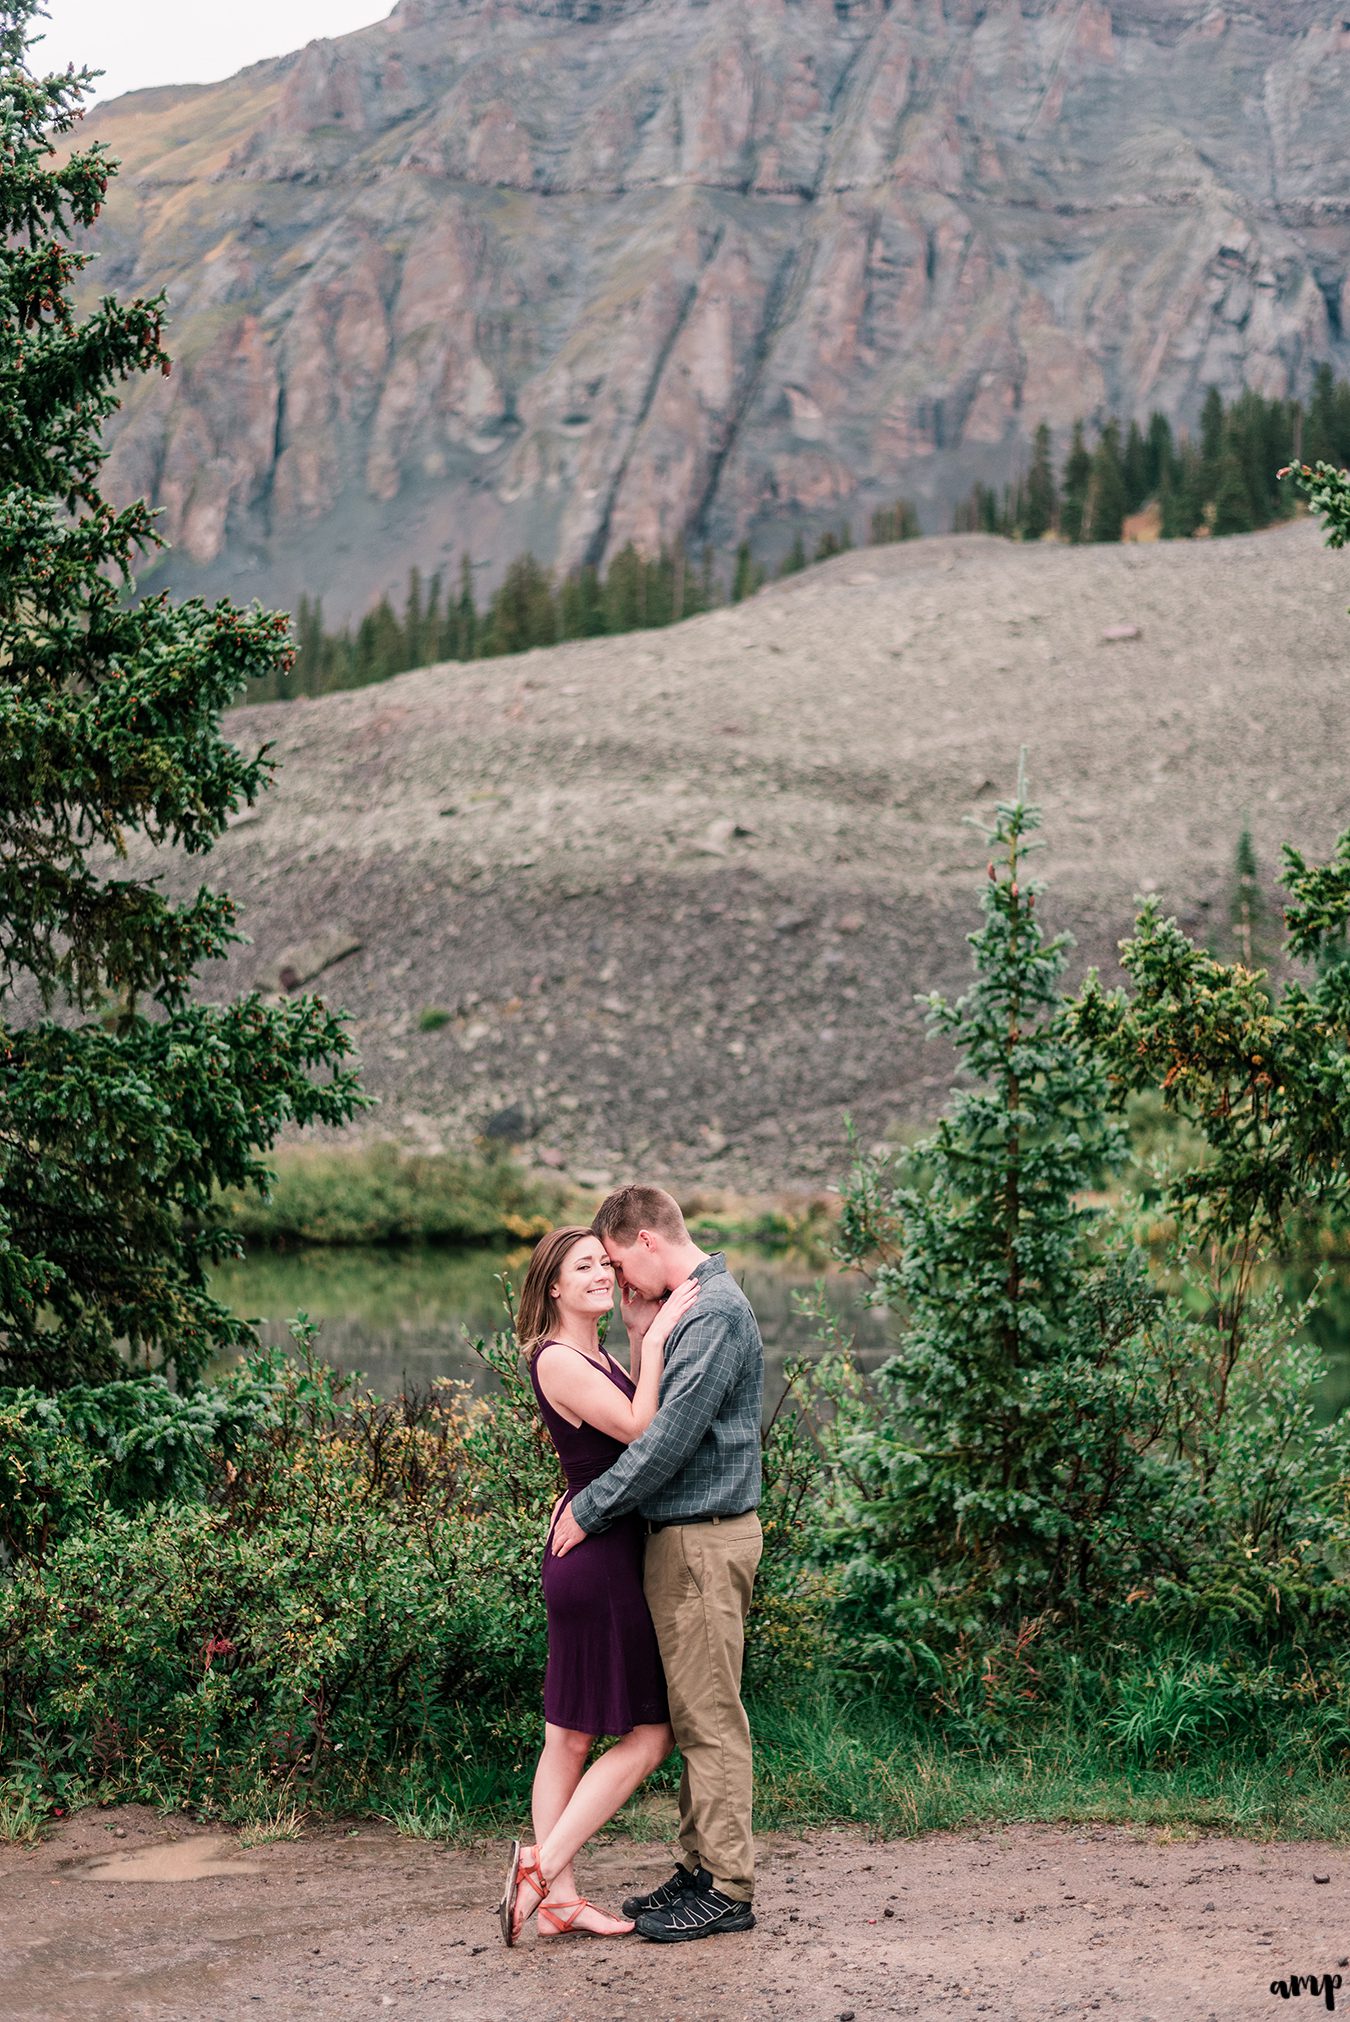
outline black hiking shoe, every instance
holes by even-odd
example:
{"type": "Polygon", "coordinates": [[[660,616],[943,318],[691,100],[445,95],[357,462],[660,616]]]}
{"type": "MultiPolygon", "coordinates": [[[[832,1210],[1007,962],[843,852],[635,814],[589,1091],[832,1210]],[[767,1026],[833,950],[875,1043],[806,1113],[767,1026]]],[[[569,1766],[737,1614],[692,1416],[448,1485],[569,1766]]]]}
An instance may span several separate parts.
{"type": "Polygon", "coordinates": [[[701,1867],[693,1870],[677,1865],[671,1878],[647,1893],[633,1896],[623,1902],[621,1912],[624,1917],[634,1919],[648,1913],[665,1911],[675,1905],[689,1890],[710,1885],[712,1877],[701,1867]]]}
{"type": "Polygon", "coordinates": [[[638,1935],[654,1942],[685,1942],[727,1933],[747,1931],[755,1927],[756,1920],[750,1903],[730,1898],[710,1885],[687,1888],[678,1901],[665,1910],[646,1913],[637,1917],[635,1927],[638,1935]]]}

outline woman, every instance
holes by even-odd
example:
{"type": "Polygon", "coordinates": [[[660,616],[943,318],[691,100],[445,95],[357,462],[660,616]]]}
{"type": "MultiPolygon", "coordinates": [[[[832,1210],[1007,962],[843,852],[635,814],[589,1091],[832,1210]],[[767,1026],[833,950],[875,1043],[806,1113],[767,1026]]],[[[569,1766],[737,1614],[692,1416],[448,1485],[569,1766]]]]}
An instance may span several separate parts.
{"type": "Polygon", "coordinates": [[[532,1788],[534,1844],[515,1843],[499,1916],[504,1941],[511,1946],[536,1909],[541,1935],[626,1935],[634,1926],[579,1897],[571,1865],[578,1850],[612,1816],[673,1748],[662,1665],[642,1586],[643,1528],[637,1516],[625,1518],[562,1558],[551,1552],[553,1524],[567,1498],[601,1475],[656,1414],[666,1338],[697,1297],[698,1285],[690,1279],[672,1293],[644,1336],[629,1322],[630,1369],[627,1373],[600,1345],[599,1323],[613,1308],[614,1272],[600,1240],[584,1227],[565,1227],[542,1239],[535,1250],[520,1299],[517,1328],[541,1411],[563,1467],[568,1489],[554,1506],[542,1567],[550,1646],[544,1696],[545,1740],[532,1788]],[[621,1737],[586,1768],[593,1741],[602,1734],[621,1737]]]}

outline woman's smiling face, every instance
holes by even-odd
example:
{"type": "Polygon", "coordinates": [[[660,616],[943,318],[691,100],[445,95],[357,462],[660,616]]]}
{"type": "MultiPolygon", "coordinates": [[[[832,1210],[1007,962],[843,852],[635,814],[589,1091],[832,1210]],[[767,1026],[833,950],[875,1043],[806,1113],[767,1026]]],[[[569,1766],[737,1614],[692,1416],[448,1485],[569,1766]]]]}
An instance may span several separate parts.
{"type": "Polygon", "coordinates": [[[574,1315],[588,1323],[613,1308],[615,1278],[614,1269],[599,1239],[588,1235],[576,1243],[565,1255],[556,1278],[549,1289],[561,1316],[574,1315]]]}

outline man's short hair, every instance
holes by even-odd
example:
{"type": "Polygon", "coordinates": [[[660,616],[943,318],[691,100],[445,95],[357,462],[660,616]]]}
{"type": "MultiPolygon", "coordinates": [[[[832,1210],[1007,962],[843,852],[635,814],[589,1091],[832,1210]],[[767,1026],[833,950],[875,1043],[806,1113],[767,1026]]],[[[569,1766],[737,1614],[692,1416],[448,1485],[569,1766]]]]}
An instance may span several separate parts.
{"type": "Polygon", "coordinates": [[[646,1229],[672,1242],[687,1240],[687,1228],[678,1202],[665,1190],[651,1185],[629,1184],[612,1191],[602,1203],[593,1220],[592,1231],[602,1242],[607,1238],[624,1247],[633,1244],[640,1229],[646,1229]]]}

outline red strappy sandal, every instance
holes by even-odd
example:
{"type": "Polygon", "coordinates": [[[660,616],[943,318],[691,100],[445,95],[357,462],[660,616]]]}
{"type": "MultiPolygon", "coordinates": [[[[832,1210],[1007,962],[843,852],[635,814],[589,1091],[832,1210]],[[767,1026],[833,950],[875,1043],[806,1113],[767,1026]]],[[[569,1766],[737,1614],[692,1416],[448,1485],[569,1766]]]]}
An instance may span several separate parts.
{"type": "Polygon", "coordinates": [[[513,1841],[505,1888],[499,1906],[499,1925],[504,1943],[511,1948],[519,1934],[515,1921],[515,1912],[521,1885],[527,1886],[535,1893],[536,1901],[521,1920],[521,1929],[530,1916],[547,1897],[549,1884],[545,1880],[539,1864],[537,1846],[531,1848],[528,1855],[519,1841],[513,1841]]]}
{"type": "Polygon", "coordinates": [[[553,1937],[566,1935],[599,1938],[615,1938],[630,1934],[633,1927],[630,1921],[628,1931],[618,1932],[593,1931],[578,1925],[578,1919],[585,1910],[600,1907],[584,1899],[548,1903],[541,1906],[538,1913],[541,1936],[553,1937]]]}

